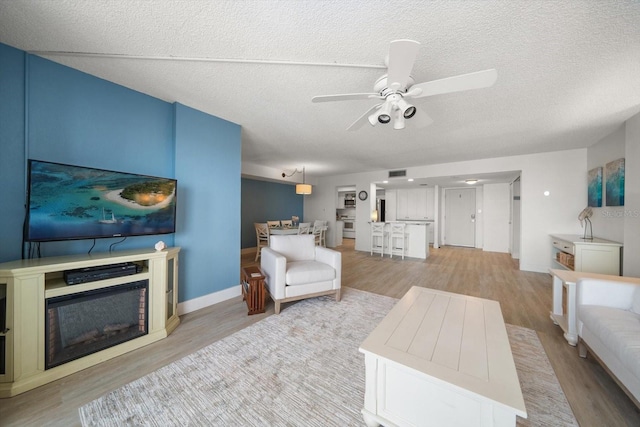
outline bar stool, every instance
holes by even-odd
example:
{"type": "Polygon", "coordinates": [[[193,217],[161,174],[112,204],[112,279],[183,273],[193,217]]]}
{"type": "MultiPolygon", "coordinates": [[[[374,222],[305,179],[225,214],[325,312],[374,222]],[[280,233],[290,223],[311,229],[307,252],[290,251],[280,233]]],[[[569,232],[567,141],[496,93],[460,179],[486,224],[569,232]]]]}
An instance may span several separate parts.
{"type": "Polygon", "coordinates": [[[398,222],[399,223],[391,223],[389,234],[389,252],[391,259],[394,254],[401,255],[403,260],[405,255],[407,234],[405,232],[405,228],[406,224],[398,222]]]}
{"type": "Polygon", "coordinates": [[[379,222],[371,222],[371,250],[370,254],[373,255],[374,252],[378,253],[379,252],[382,258],[384,251],[384,229],[385,223],[379,222]]]}

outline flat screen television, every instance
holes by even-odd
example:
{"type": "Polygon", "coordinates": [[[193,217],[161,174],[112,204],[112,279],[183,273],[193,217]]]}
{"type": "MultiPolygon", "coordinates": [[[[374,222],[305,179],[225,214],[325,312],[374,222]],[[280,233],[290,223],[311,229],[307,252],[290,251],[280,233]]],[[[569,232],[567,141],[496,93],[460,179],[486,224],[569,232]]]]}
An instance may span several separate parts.
{"type": "Polygon", "coordinates": [[[175,233],[176,213],[177,180],[171,179],[42,161],[30,159],[28,165],[28,185],[27,210],[24,234],[25,241],[36,242],[151,235],[175,233]]]}

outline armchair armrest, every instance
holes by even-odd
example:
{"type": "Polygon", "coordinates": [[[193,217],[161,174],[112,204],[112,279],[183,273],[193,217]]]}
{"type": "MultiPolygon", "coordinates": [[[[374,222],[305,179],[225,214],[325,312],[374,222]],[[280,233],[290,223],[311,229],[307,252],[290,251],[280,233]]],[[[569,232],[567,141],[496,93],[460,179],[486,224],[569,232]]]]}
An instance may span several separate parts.
{"type": "Polygon", "coordinates": [[[279,253],[268,247],[263,247],[261,251],[261,269],[265,276],[265,281],[272,297],[276,299],[283,299],[285,296],[286,263],[287,261],[285,257],[279,253]]]}
{"type": "Polygon", "coordinates": [[[579,279],[576,285],[577,287],[577,306],[586,305],[593,305],[613,307],[627,310],[631,308],[632,306],[634,292],[640,285],[635,284],[622,281],[612,280],[590,279],[579,279]]]}
{"type": "Polygon", "coordinates": [[[315,246],[315,257],[316,261],[329,265],[335,269],[336,273],[336,279],[334,279],[334,284],[333,288],[337,289],[341,288],[341,252],[320,246],[315,246]]]}

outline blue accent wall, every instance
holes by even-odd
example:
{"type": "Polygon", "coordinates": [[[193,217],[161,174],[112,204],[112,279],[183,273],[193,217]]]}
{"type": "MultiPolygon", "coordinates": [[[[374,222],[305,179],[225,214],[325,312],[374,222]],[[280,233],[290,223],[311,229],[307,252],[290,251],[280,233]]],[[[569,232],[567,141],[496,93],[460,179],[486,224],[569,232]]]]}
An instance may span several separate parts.
{"type": "MultiPolygon", "coordinates": [[[[171,104],[36,56],[27,55],[28,67],[27,79],[28,83],[27,96],[28,117],[27,126],[28,136],[26,145],[28,158],[156,176],[174,177],[173,108],[171,104]]],[[[93,243],[92,239],[72,242],[52,242],[41,245],[43,256],[60,255],[87,252],[93,243]]],[[[159,240],[163,240],[169,246],[174,246],[174,235],[129,237],[113,249],[152,247],[159,240]]],[[[108,251],[110,245],[122,239],[98,239],[93,252],[98,253],[108,251]]],[[[178,188],[178,203],[180,203],[180,188],[178,188]]]]}
{"type": "Polygon", "coordinates": [[[290,219],[294,215],[303,220],[303,208],[304,196],[296,194],[294,185],[255,180],[242,178],[242,235],[241,244],[243,249],[257,246],[254,222],[264,223],[269,220],[281,220],[290,219]]]}
{"type": "Polygon", "coordinates": [[[183,248],[180,264],[181,282],[189,285],[180,287],[180,300],[188,300],[237,285],[240,281],[240,185],[241,165],[240,126],[176,103],[175,107],[176,125],[175,139],[178,149],[175,157],[177,174],[180,178],[180,202],[178,206],[178,223],[175,243],[183,248]]]}
{"type": "Polygon", "coordinates": [[[25,103],[24,99],[25,85],[25,52],[0,44],[0,243],[0,261],[6,261],[20,258],[21,252],[22,227],[25,213],[25,182],[26,176],[24,159],[25,155],[25,103]]]}
{"type": "MultiPolygon", "coordinates": [[[[171,246],[180,244],[180,303],[239,284],[240,236],[240,191],[241,149],[240,126],[178,104],[169,103],[5,45],[0,44],[0,183],[0,201],[0,262],[20,259],[22,251],[22,226],[24,218],[26,163],[29,158],[178,179],[177,205],[178,219],[176,234],[131,237],[113,249],[151,248],[159,239],[171,246]]],[[[42,256],[87,253],[93,240],[41,243],[42,256]]],[[[105,252],[120,239],[98,239],[92,253],[105,252]]]]}

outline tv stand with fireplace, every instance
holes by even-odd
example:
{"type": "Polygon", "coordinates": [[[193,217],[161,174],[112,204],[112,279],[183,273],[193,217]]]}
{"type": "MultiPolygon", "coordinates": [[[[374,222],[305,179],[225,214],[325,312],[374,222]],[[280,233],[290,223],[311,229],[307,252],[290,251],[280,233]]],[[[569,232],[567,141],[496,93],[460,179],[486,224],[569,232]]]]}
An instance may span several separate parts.
{"type": "Polygon", "coordinates": [[[162,339],[172,332],[181,323],[177,314],[178,280],[178,256],[180,247],[159,251],[143,249],[107,253],[21,260],[0,264],[0,398],[11,397],[162,339]],[[64,271],[113,265],[120,263],[136,263],[139,267],[133,274],[72,285],[65,284],[64,271]],[[68,308],[74,304],[84,307],[75,310],[68,308]],[[118,309],[108,309],[109,304],[118,309]]]}

